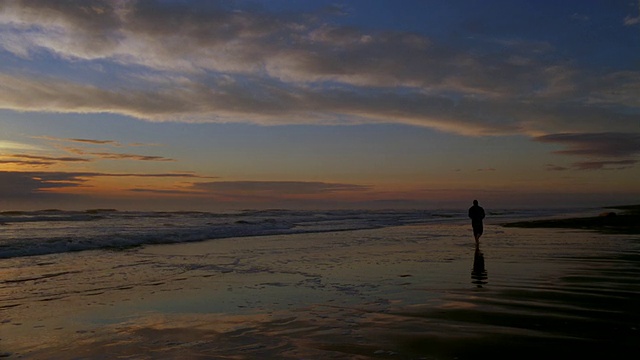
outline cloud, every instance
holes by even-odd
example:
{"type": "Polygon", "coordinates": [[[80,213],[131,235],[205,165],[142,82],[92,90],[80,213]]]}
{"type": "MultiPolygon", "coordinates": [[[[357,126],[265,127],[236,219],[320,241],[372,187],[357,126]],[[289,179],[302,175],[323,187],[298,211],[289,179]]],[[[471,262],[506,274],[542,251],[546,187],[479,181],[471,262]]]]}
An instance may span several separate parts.
{"type": "MultiPolygon", "coordinates": [[[[70,147],[64,147],[63,149],[68,152],[79,155],[89,155],[100,159],[113,160],[126,160],[149,161],[175,161],[175,159],[160,156],[135,154],[129,153],[121,153],[106,151],[101,151],[99,152],[86,150],[82,148],[70,147]]],[[[92,145],[107,145],[113,147],[118,147],[129,146],[133,147],[146,146],[157,146],[157,144],[151,144],[135,143],[124,145],[117,141],[113,140],[84,139],[82,138],[59,138],[48,136],[38,136],[34,137],[51,141],[61,142],[78,143],[92,145]]],[[[44,160],[71,161],[92,161],[92,159],[76,158],[67,157],[59,158],[54,158],[38,157],[44,160]],[[75,159],[83,159],[81,160],[73,160],[75,159]]],[[[22,157],[35,159],[36,157],[28,155],[17,155],[13,157],[22,157]]]]}
{"type": "Polygon", "coordinates": [[[175,161],[175,159],[165,157],[161,156],[145,155],[126,153],[106,152],[102,152],[88,151],[84,149],[75,148],[67,147],[63,149],[68,152],[80,155],[88,155],[96,157],[100,159],[113,160],[125,160],[148,161],[160,161],[162,162],[175,161]]]}
{"type": "Polygon", "coordinates": [[[351,184],[295,181],[221,181],[219,182],[202,182],[193,184],[193,189],[216,193],[234,195],[314,195],[341,192],[365,191],[370,189],[370,186],[351,184]]]}
{"type": "Polygon", "coordinates": [[[627,26],[632,26],[640,24],[640,16],[633,17],[631,16],[627,16],[623,21],[624,25],[627,26]]]}
{"type": "MultiPolygon", "coordinates": [[[[293,83],[311,83],[328,81],[357,86],[416,87],[430,91],[436,89],[464,90],[471,94],[506,96],[519,86],[530,84],[538,89],[543,84],[552,85],[556,76],[543,66],[523,66],[524,62],[514,63],[501,56],[474,56],[466,51],[441,44],[415,33],[392,31],[367,31],[353,27],[330,25],[332,14],[292,14],[288,16],[251,9],[231,9],[221,1],[197,5],[155,1],[89,1],[83,6],[66,2],[53,5],[45,1],[17,2],[9,1],[4,7],[6,25],[15,25],[12,34],[23,46],[21,53],[51,52],[63,58],[89,60],[110,60],[120,64],[143,66],[155,70],[179,72],[185,74],[206,72],[265,77],[293,83]]],[[[529,58],[540,46],[519,44],[510,49],[522,58],[529,58]]]]}
{"type": "Polygon", "coordinates": [[[185,172],[179,173],[114,173],[92,172],[32,171],[19,172],[7,171],[0,171],[0,175],[5,182],[3,184],[8,186],[2,188],[9,193],[12,191],[10,186],[15,186],[19,189],[26,189],[30,192],[38,192],[55,188],[68,187],[78,187],[88,182],[91,178],[106,177],[128,177],[151,178],[176,178],[199,179],[214,179],[217,177],[199,175],[194,173],[185,172]],[[19,185],[22,180],[25,185],[19,185]]]}
{"type": "Polygon", "coordinates": [[[42,156],[38,156],[22,154],[12,154],[7,156],[15,158],[38,160],[54,162],[87,162],[91,160],[85,158],[69,157],[56,157],[42,156]]]}
{"type": "Polygon", "coordinates": [[[473,49],[449,45],[415,33],[386,30],[375,31],[331,24],[335,12],[284,14],[262,11],[257,8],[237,9],[225,2],[93,1],[84,2],[4,1],[0,9],[0,47],[18,57],[35,58],[39,55],[50,55],[90,71],[89,64],[99,61],[106,73],[72,79],[21,71],[0,74],[0,108],[22,111],[81,113],[114,113],[152,121],[215,122],[251,122],[270,125],[287,124],[401,123],[469,135],[561,132],[575,129],[566,119],[581,119],[580,128],[585,131],[604,131],[603,120],[616,118],[616,131],[625,131],[636,125],[634,116],[618,106],[636,106],[628,76],[611,77],[605,88],[627,89],[624,96],[602,93],[603,86],[561,61],[554,61],[553,46],[545,42],[516,39],[488,44],[473,49]],[[568,100],[589,99],[589,104],[568,100]]]}
{"type": "Polygon", "coordinates": [[[49,166],[54,164],[56,163],[52,161],[32,160],[17,160],[13,159],[15,160],[0,160],[0,164],[11,164],[21,166],[49,166]]]}
{"type": "Polygon", "coordinates": [[[332,124],[345,122],[345,116],[350,123],[367,122],[399,122],[462,131],[466,128],[475,129],[490,129],[495,132],[511,132],[515,129],[514,125],[506,124],[472,115],[471,108],[481,108],[486,106],[474,101],[464,101],[459,105],[444,97],[415,94],[401,95],[390,92],[377,92],[361,93],[347,89],[335,89],[328,91],[321,89],[299,88],[294,91],[281,84],[272,86],[259,83],[248,86],[236,84],[225,85],[216,92],[200,89],[198,84],[192,84],[192,89],[175,89],[158,93],[154,89],[147,92],[126,90],[109,92],[98,88],[63,82],[53,79],[31,79],[0,75],[0,107],[23,111],[86,112],[112,112],[150,120],[167,120],[179,118],[189,121],[251,121],[264,124],[319,123],[332,124]],[[455,117],[459,111],[477,119],[476,124],[455,117]],[[324,109],[321,113],[316,109],[324,109]]]}
{"type": "Polygon", "coordinates": [[[126,160],[149,161],[159,161],[163,162],[170,161],[176,161],[173,159],[160,156],[153,156],[133,154],[122,153],[100,152],[85,152],[88,154],[96,156],[102,159],[115,160],[126,160]]]}
{"type": "Polygon", "coordinates": [[[547,171],[565,171],[569,169],[569,168],[552,164],[546,164],[546,166],[545,166],[547,171]]]}
{"type": "MultiPolygon", "coordinates": [[[[640,14],[636,14],[638,15],[633,16],[629,15],[624,18],[623,23],[626,26],[634,26],[640,24],[640,14]]],[[[640,1],[638,1],[636,7],[636,13],[640,13],[640,1]]]]}
{"type": "Polygon", "coordinates": [[[79,186],[87,180],[85,180],[71,174],[57,173],[46,173],[14,172],[0,171],[0,197],[13,198],[30,197],[37,194],[41,194],[47,190],[58,188],[79,186]]]}
{"type": "Polygon", "coordinates": [[[611,170],[622,170],[631,168],[639,161],[630,159],[628,160],[606,161],[595,161],[575,162],[572,166],[579,170],[598,170],[602,169],[611,170]]]}
{"type": "Polygon", "coordinates": [[[159,146],[159,144],[151,143],[135,143],[123,144],[117,141],[113,140],[88,139],[78,138],[61,138],[49,136],[32,136],[32,138],[42,139],[51,141],[62,142],[80,143],[84,144],[95,145],[109,145],[115,147],[119,147],[128,146],[132,147],[149,146],[159,146]]]}
{"type": "Polygon", "coordinates": [[[121,145],[117,142],[112,140],[105,140],[85,139],[66,139],[64,140],[75,142],[85,143],[102,145],[106,144],[110,145],[119,146],[121,145]]]}
{"type": "Polygon", "coordinates": [[[611,157],[625,157],[640,154],[640,133],[624,133],[607,132],[603,133],[567,133],[551,134],[533,138],[535,141],[547,143],[555,143],[565,145],[568,149],[556,151],[553,153],[568,155],[588,156],[611,157]]]}
{"type": "MultiPolygon", "coordinates": [[[[0,197],[5,207],[27,208],[45,208],[49,207],[62,208],[75,208],[103,206],[110,207],[119,207],[139,210],[141,206],[147,206],[151,211],[160,208],[191,208],[196,204],[205,210],[211,206],[211,198],[201,198],[203,193],[191,190],[171,189],[166,190],[149,188],[146,192],[161,195],[184,195],[184,203],[174,197],[168,196],[157,197],[157,203],[147,198],[144,203],[132,202],[131,196],[124,193],[119,196],[105,196],[98,193],[91,193],[81,190],[92,186],[92,179],[102,177],[133,178],[184,179],[190,181],[217,178],[210,176],[204,176],[193,173],[110,173],[88,172],[6,171],[0,171],[0,197]]],[[[142,190],[137,192],[142,194],[142,190]]]]}
{"type": "Polygon", "coordinates": [[[587,87],[592,89],[588,94],[588,103],[592,104],[610,106],[620,105],[629,108],[636,108],[640,107],[640,99],[637,95],[640,91],[640,72],[636,71],[618,71],[597,78],[596,84],[585,84],[587,87]]]}
{"type": "Polygon", "coordinates": [[[146,119],[154,119],[163,113],[184,114],[189,112],[188,104],[194,102],[179,103],[187,94],[183,92],[174,94],[166,93],[157,93],[151,90],[147,92],[136,90],[112,90],[102,89],[96,86],[71,82],[63,79],[49,78],[19,77],[0,73],[0,107],[20,111],[62,112],[67,113],[116,113],[146,119]],[[175,99],[172,95],[179,95],[175,99]]]}
{"type": "Polygon", "coordinates": [[[0,171],[0,197],[13,201],[26,201],[35,206],[90,206],[96,206],[96,202],[105,205],[131,207],[131,194],[152,194],[159,204],[165,199],[172,200],[162,206],[173,208],[186,208],[193,209],[194,204],[204,209],[226,204],[233,207],[256,206],[260,207],[265,206],[265,200],[271,206],[313,207],[318,206],[331,207],[337,204],[355,204],[352,199],[346,199],[343,195],[350,192],[365,192],[370,190],[370,186],[353,184],[294,181],[252,181],[190,182],[217,178],[193,173],[151,173],[147,174],[127,173],[75,172],[60,172],[28,171],[22,172],[0,171]],[[90,186],[92,179],[101,177],[177,178],[187,180],[179,186],[163,188],[159,187],[133,187],[127,190],[130,196],[102,198],[97,194],[62,192],[52,190],[79,188],[90,186]]]}
{"type": "Polygon", "coordinates": [[[165,178],[186,178],[209,179],[214,179],[219,177],[213,176],[209,176],[199,175],[195,173],[185,172],[177,172],[173,173],[147,173],[149,174],[141,173],[79,173],[88,175],[83,175],[81,176],[101,177],[142,177],[165,178]]]}
{"type": "Polygon", "coordinates": [[[199,196],[204,194],[200,191],[194,191],[175,189],[159,189],[137,188],[127,189],[127,191],[139,193],[146,193],[164,195],[197,195],[199,196]]]}
{"type": "Polygon", "coordinates": [[[34,150],[39,151],[37,150],[42,150],[42,148],[29,144],[22,143],[13,141],[0,140],[0,150],[34,150]]]}
{"type": "Polygon", "coordinates": [[[547,164],[545,168],[549,171],[562,171],[571,169],[576,170],[622,170],[632,168],[639,161],[629,158],[640,154],[640,133],[622,133],[606,132],[604,133],[568,133],[552,134],[536,137],[535,136],[534,141],[564,145],[567,149],[554,151],[555,154],[578,156],[589,158],[588,161],[573,162],[569,167],[556,166],[552,164],[547,164]],[[616,160],[599,160],[603,158],[613,158],[616,160]]]}
{"type": "Polygon", "coordinates": [[[254,207],[261,208],[265,206],[273,207],[314,208],[341,207],[347,204],[356,204],[360,197],[359,193],[365,197],[372,194],[368,191],[373,188],[365,185],[338,183],[295,181],[218,181],[214,182],[195,182],[186,188],[155,191],[142,191],[151,193],[173,195],[184,195],[188,197],[207,198],[217,203],[233,204],[232,206],[254,207]]]}
{"type": "Polygon", "coordinates": [[[269,80],[253,83],[233,83],[221,85],[217,92],[192,82],[188,89],[182,88],[108,91],[103,89],[51,79],[32,79],[0,74],[0,107],[23,111],[88,112],[112,112],[149,120],[165,121],[174,120],[197,122],[251,122],[263,124],[329,124],[391,122],[436,128],[445,131],[471,135],[484,134],[509,134],[545,130],[567,129],[574,125],[566,119],[582,119],[581,126],[586,129],[601,131],[608,128],[601,119],[616,119],[616,127],[622,130],[631,130],[637,125],[634,115],[616,113],[611,107],[581,106],[563,104],[543,106],[509,100],[494,100],[490,102],[480,99],[462,97],[456,100],[440,94],[426,94],[414,91],[402,93],[387,89],[359,89],[340,87],[329,89],[322,87],[297,87],[269,80]]]}
{"type": "Polygon", "coordinates": [[[62,162],[87,162],[91,160],[85,158],[69,157],[61,157],[39,156],[23,154],[6,154],[4,155],[0,155],[0,164],[12,164],[22,166],[48,166],[56,164],[62,162]]]}
{"type": "Polygon", "coordinates": [[[625,170],[631,168],[638,163],[638,160],[628,159],[624,160],[595,161],[573,162],[570,167],[566,167],[550,164],[546,164],[546,171],[584,170],[625,170]]]}

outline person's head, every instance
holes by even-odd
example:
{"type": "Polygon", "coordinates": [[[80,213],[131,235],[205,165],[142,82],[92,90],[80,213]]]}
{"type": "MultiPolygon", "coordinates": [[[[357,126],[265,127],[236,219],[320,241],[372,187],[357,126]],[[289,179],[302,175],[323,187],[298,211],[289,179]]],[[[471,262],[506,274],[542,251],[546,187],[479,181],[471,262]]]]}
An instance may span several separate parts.
{"type": "Polygon", "coordinates": [[[478,200],[473,200],[473,205],[477,206],[478,204],[478,200]]]}

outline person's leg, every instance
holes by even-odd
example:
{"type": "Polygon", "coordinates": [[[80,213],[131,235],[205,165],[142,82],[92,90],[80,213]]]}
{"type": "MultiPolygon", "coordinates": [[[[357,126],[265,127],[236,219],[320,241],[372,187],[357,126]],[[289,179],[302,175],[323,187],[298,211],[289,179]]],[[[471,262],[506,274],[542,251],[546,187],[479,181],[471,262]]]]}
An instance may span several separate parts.
{"type": "Polygon", "coordinates": [[[476,243],[479,243],[479,240],[483,233],[483,227],[480,225],[474,225],[473,228],[474,236],[476,243]]]}

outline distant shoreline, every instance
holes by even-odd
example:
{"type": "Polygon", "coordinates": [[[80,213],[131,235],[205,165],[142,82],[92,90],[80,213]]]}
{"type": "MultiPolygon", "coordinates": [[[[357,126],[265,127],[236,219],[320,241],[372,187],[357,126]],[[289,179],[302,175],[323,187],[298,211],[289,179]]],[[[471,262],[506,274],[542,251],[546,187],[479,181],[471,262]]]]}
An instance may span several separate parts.
{"type": "Polygon", "coordinates": [[[558,228],[577,229],[592,230],[605,233],[628,234],[640,234],[640,205],[627,205],[625,206],[611,206],[605,207],[602,209],[620,210],[620,212],[606,211],[598,216],[560,219],[538,220],[513,222],[502,224],[505,227],[536,228],[558,228]]]}

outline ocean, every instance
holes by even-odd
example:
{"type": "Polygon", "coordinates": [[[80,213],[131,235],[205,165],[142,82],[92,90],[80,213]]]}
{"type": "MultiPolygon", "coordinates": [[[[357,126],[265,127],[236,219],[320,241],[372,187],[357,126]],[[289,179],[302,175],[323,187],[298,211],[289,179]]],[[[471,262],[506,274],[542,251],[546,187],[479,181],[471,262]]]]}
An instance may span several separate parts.
{"type": "MultiPolygon", "coordinates": [[[[35,211],[0,211],[0,259],[27,256],[52,254],[86,250],[107,249],[120,249],[150,244],[164,244],[190,242],[235,237],[296,234],[352,230],[374,229],[395,226],[441,222],[467,221],[466,210],[343,210],[321,211],[269,210],[248,210],[224,213],[200,212],[144,212],[98,209],[81,211],[45,210],[35,211]]],[[[568,210],[502,210],[489,212],[487,221],[496,223],[525,218],[536,218],[556,216],[568,210]]],[[[572,213],[582,211],[573,208],[572,213]]]]}
{"type": "MultiPolygon", "coordinates": [[[[0,259],[101,249],[122,249],[150,244],[163,244],[193,242],[234,237],[295,234],[372,229],[414,224],[445,223],[468,221],[466,210],[350,210],[316,211],[272,210],[250,210],[222,213],[198,212],[151,212],[119,211],[107,209],[97,209],[84,211],[45,210],[37,211],[0,211],[0,259]]],[[[538,209],[512,210],[489,211],[487,221],[497,223],[520,219],[552,217],[568,212],[573,213],[587,212],[591,209],[566,209],[560,210],[538,209]]]]}

